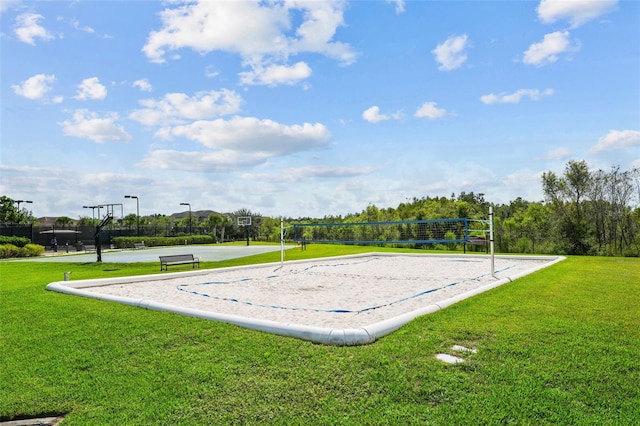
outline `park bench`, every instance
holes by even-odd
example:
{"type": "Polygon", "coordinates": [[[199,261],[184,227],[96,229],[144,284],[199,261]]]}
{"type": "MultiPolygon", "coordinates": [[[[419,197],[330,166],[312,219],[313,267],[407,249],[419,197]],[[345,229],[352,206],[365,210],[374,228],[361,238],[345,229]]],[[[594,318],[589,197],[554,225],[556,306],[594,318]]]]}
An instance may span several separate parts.
{"type": "Polygon", "coordinates": [[[140,242],[142,243],[134,243],[134,249],[142,249],[146,248],[145,244],[143,243],[145,242],[140,242]]]}
{"type": "Polygon", "coordinates": [[[193,254],[178,254],[180,255],[175,255],[159,256],[161,265],[161,270],[168,270],[168,265],[192,264],[192,269],[200,266],[199,262],[199,258],[194,257],[193,254]]]}
{"type": "Polygon", "coordinates": [[[96,246],[94,245],[83,245],[84,251],[87,252],[95,252],[96,250],[96,246]]]}

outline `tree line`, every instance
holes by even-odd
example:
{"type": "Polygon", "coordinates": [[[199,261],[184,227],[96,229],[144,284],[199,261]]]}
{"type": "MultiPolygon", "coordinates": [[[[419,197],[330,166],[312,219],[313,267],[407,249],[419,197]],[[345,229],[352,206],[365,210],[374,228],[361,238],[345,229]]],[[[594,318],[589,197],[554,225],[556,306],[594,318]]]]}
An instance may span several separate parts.
{"type": "MultiPolygon", "coordinates": [[[[125,216],[119,225],[136,232],[139,223],[144,235],[160,235],[175,234],[175,228],[195,233],[209,233],[218,241],[243,239],[247,230],[254,240],[280,241],[280,220],[288,227],[295,223],[381,222],[432,219],[465,218],[476,220],[488,219],[489,207],[493,207],[496,251],[508,253],[571,254],[584,255],[640,256],[640,168],[622,171],[619,166],[607,170],[590,170],[585,161],[569,161],[562,175],[550,171],[543,173],[541,183],[545,200],[528,201],[519,197],[507,204],[496,204],[488,202],[482,193],[464,192],[446,197],[425,197],[409,199],[394,208],[379,208],[371,203],[363,211],[342,216],[327,215],[321,218],[290,218],[268,217],[246,209],[224,214],[213,214],[203,219],[194,216],[178,219],[158,214],[138,218],[135,214],[125,216]],[[237,226],[237,217],[252,216],[252,225],[247,229],[237,226]]],[[[27,209],[18,210],[10,198],[2,196],[0,200],[0,223],[38,223],[27,209]]],[[[75,223],[79,225],[93,224],[95,220],[84,217],[75,223]]],[[[60,225],[74,222],[70,218],[60,217],[60,225]]]]}
{"type": "Polygon", "coordinates": [[[566,254],[584,255],[640,256],[640,168],[623,171],[618,167],[613,167],[609,170],[590,170],[585,161],[569,161],[561,175],[550,171],[543,173],[541,181],[544,197],[541,201],[527,201],[519,197],[507,204],[496,204],[486,201],[482,193],[465,192],[447,197],[425,197],[408,200],[394,208],[381,209],[373,205],[367,206],[362,212],[341,216],[326,216],[322,219],[304,218],[297,221],[323,223],[400,221],[429,219],[466,218],[476,220],[488,219],[489,206],[494,208],[494,235],[497,252],[513,253],[566,254]]]}

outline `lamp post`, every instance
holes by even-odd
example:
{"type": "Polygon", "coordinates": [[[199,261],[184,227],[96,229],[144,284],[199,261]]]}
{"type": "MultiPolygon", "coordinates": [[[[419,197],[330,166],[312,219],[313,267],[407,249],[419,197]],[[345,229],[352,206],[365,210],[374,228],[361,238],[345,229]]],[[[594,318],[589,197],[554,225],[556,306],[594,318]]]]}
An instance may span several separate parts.
{"type": "Polygon", "coordinates": [[[17,204],[17,213],[16,217],[19,222],[23,222],[22,221],[20,210],[20,204],[23,203],[30,203],[28,204],[34,203],[30,200],[14,200],[13,202],[17,204]]]}
{"type": "Polygon", "coordinates": [[[130,195],[125,195],[124,198],[129,199],[135,199],[136,201],[137,211],[136,209],[137,215],[137,235],[140,236],[140,224],[139,205],[139,200],[138,196],[130,195]]]}
{"type": "Polygon", "coordinates": [[[96,221],[95,220],[95,209],[99,207],[100,206],[81,206],[84,208],[91,208],[92,210],[92,220],[96,221]]]}
{"type": "Polygon", "coordinates": [[[17,203],[17,210],[19,211],[21,202],[22,203],[33,203],[32,201],[28,200],[14,200],[15,203],[17,203]]]}
{"type": "Polygon", "coordinates": [[[191,204],[189,203],[180,203],[180,205],[185,205],[189,207],[189,235],[192,235],[192,219],[191,204]]]}

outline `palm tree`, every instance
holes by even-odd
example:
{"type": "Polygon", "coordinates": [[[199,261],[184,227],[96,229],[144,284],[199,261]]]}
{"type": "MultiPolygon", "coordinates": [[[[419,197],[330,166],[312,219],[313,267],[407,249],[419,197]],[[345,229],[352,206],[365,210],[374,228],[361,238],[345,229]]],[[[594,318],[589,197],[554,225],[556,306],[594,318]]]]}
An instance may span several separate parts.
{"type": "Polygon", "coordinates": [[[220,225],[221,229],[221,233],[220,242],[224,242],[225,231],[227,226],[232,225],[233,221],[230,216],[225,215],[221,215],[221,221],[220,225]]]}
{"type": "Polygon", "coordinates": [[[223,221],[223,216],[222,216],[218,214],[213,214],[209,216],[208,217],[206,221],[206,227],[212,234],[214,238],[217,238],[216,233],[217,235],[217,227],[221,225],[222,225],[223,221]]]}

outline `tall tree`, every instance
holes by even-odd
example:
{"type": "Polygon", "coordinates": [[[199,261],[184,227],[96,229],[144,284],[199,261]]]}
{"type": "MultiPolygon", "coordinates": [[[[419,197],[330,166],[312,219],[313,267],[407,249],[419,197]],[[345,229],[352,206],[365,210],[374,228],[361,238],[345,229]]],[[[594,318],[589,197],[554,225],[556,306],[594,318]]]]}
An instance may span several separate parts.
{"type": "Polygon", "coordinates": [[[560,234],[562,238],[561,242],[568,243],[566,251],[571,254],[588,254],[589,246],[586,241],[588,228],[583,213],[583,204],[591,183],[591,175],[585,161],[569,161],[565,169],[564,176],[559,177],[553,172],[543,172],[543,190],[546,197],[560,216],[560,234]]]}

